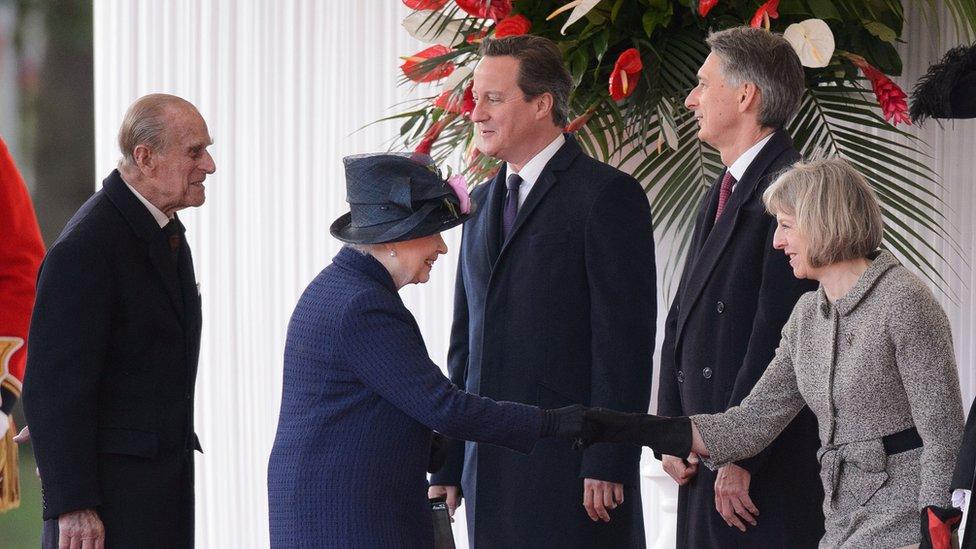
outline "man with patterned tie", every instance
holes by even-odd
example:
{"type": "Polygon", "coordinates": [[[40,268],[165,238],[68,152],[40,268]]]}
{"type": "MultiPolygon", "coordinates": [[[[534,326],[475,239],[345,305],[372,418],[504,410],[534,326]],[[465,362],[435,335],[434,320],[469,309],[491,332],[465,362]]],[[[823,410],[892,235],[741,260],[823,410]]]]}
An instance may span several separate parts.
{"type": "Polygon", "coordinates": [[[126,113],[118,136],[122,160],[96,193],[75,214],[51,248],[41,268],[29,338],[30,352],[24,388],[24,405],[43,487],[43,547],[102,547],[186,548],[193,547],[193,451],[201,449],[193,428],[193,397],[200,341],[201,311],[191,256],[177,210],[202,205],[205,199],[204,179],[216,169],[208,149],[211,140],[206,123],[192,103],[171,95],[153,94],[138,99],[126,113]]]}
{"type": "Polygon", "coordinates": [[[4,142],[0,138],[0,235],[4,235],[0,248],[0,512],[19,506],[19,493],[17,463],[17,448],[13,441],[14,425],[10,416],[16,401],[20,397],[26,359],[26,341],[31,311],[34,301],[37,271],[44,253],[44,246],[27,188],[4,142]]]}
{"type": "MultiPolygon", "coordinates": [[[[635,179],[584,154],[572,136],[564,134],[572,81],[553,42],[527,35],[484,41],[472,84],[476,106],[471,114],[479,150],[504,162],[495,178],[473,190],[473,198],[484,207],[464,226],[456,285],[455,312],[448,363],[452,380],[467,391],[498,399],[555,407],[576,403],[642,413],[649,405],[656,312],[653,230],[648,199],[635,179]]],[[[492,445],[455,443],[445,466],[432,479],[431,495],[446,495],[453,513],[462,487],[471,546],[478,549],[519,547],[624,548],[645,546],[638,478],[639,447],[599,443],[579,453],[566,440],[540,443],[528,457],[492,445]]]]}
{"type": "MultiPolygon", "coordinates": [[[[767,367],[780,340],[780,332],[801,293],[817,288],[814,283],[794,278],[786,256],[772,248],[776,220],[765,212],[760,196],[777,174],[800,159],[784,127],[797,108],[805,88],[803,67],[791,46],[781,36],[760,29],[734,28],[709,35],[711,52],[698,72],[699,82],[684,102],[699,121],[698,138],[718,150],[726,168],[702,200],[679,286],[667,317],[661,360],[658,414],[674,416],[721,412],[737,404],[748,394],[767,367]]],[[[816,454],[819,444],[816,419],[806,407],[772,445],[756,457],[721,468],[717,473],[698,466],[696,456],[662,456],[664,469],[679,485],[677,544],[680,549],[758,547],[815,548],[823,532],[822,491],[816,454]]]]}

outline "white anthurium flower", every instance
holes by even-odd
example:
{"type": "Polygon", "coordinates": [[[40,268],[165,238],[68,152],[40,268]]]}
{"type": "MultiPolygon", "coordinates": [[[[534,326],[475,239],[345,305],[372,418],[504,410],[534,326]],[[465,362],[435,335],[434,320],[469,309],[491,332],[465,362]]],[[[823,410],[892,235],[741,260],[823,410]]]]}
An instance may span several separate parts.
{"type": "Polygon", "coordinates": [[[800,59],[803,66],[813,68],[827,67],[835,49],[835,41],[831,30],[824,20],[814,18],[789,25],[782,36],[790,43],[800,59]]]}
{"type": "Polygon", "coordinates": [[[565,35],[568,27],[583,17],[598,4],[601,0],[573,0],[550,14],[546,19],[547,21],[572,8],[572,12],[569,18],[563,26],[561,30],[561,34],[565,35]]]}
{"type": "Polygon", "coordinates": [[[462,83],[472,76],[473,70],[467,66],[461,66],[452,72],[444,81],[442,91],[450,91],[455,92],[459,90],[462,83]]]}
{"type": "Polygon", "coordinates": [[[458,20],[452,20],[432,10],[420,10],[412,13],[403,20],[402,25],[412,37],[420,41],[431,44],[439,44],[449,47],[456,43],[462,38],[461,31],[462,22],[458,20]]]}

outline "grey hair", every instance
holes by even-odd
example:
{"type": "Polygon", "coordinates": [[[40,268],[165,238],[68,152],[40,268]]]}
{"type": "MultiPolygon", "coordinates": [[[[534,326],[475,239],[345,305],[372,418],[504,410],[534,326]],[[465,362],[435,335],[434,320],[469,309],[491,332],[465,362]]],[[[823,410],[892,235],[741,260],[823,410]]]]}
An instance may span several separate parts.
{"type": "Polygon", "coordinates": [[[187,101],[174,95],[157,93],[144,96],[138,99],[130,106],[125,115],[118,136],[118,143],[122,158],[119,162],[119,167],[135,167],[134,151],[137,146],[145,145],[154,151],[164,150],[168,144],[167,139],[168,135],[166,121],[170,107],[188,107],[195,111],[195,107],[187,101]]]}
{"type": "Polygon", "coordinates": [[[797,111],[806,86],[804,70],[798,57],[791,45],[779,34],[748,27],[735,27],[710,34],[706,41],[721,62],[722,73],[730,86],[736,87],[745,82],[754,83],[760,92],[760,98],[758,122],[763,127],[782,128],[797,111]]]}
{"type": "Polygon", "coordinates": [[[799,163],[778,177],[763,193],[762,199],[769,213],[795,216],[796,227],[807,239],[810,266],[817,268],[847,260],[866,257],[880,246],[884,231],[882,213],[875,193],[864,177],[847,161],[834,157],[799,163]]]}
{"type": "Polygon", "coordinates": [[[543,37],[527,34],[528,35],[509,36],[497,39],[483,39],[478,53],[483,57],[511,56],[519,61],[519,71],[516,83],[529,100],[548,92],[553,97],[552,118],[555,125],[561,128],[567,125],[569,118],[569,100],[573,87],[572,77],[566,67],[559,49],[554,42],[543,37]]]}
{"type": "Polygon", "coordinates": [[[365,244],[349,243],[345,243],[344,246],[351,249],[356,251],[365,256],[370,255],[376,244],[365,244]]]}

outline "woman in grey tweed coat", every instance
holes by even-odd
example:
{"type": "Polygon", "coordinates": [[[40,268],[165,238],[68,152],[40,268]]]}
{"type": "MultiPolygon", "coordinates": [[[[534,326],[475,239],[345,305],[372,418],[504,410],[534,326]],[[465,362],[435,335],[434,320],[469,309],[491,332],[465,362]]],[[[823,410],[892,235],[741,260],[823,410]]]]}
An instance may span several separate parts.
{"type": "MultiPolygon", "coordinates": [[[[949,324],[945,314],[926,286],[885,251],[876,252],[882,237],[881,213],[874,194],[861,176],[843,160],[831,159],[797,165],[769,187],[762,198],[779,223],[773,245],[787,254],[796,276],[820,281],[820,289],[802,295],[785,327],[775,357],[746,400],[721,414],[691,416],[693,448],[711,469],[752,456],[772,442],[806,404],[818,418],[822,446],[818,453],[824,490],[825,533],[820,548],[899,548],[920,542],[920,511],[928,506],[949,507],[951,475],[962,432],[963,412],[949,324]]],[[[641,417],[641,434],[629,441],[648,443],[650,427],[680,420],[641,417]]],[[[618,421],[617,437],[602,433],[595,438],[623,441],[626,430],[618,421]]],[[[749,522],[756,510],[744,507],[735,511],[749,522]]],[[[604,415],[605,425],[614,423],[604,415]]]]}

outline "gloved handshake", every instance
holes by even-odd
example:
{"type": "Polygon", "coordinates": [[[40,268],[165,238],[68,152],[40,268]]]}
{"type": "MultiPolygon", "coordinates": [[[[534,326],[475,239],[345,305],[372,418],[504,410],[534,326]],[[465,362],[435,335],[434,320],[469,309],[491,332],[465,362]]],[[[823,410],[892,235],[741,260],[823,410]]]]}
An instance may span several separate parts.
{"type": "Polygon", "coordinates": [[[584,447],[603,442],[632,444],[646,446],[664,454],[681,456],[690,454],[692,442],[692,431],[690,418],[684,417],[669,418],[646,414],[620,412],[603,408],[589,408],[579,405],[574,405],[561,408],[544,410],[541,436],[579,440],[584,447]]]}

